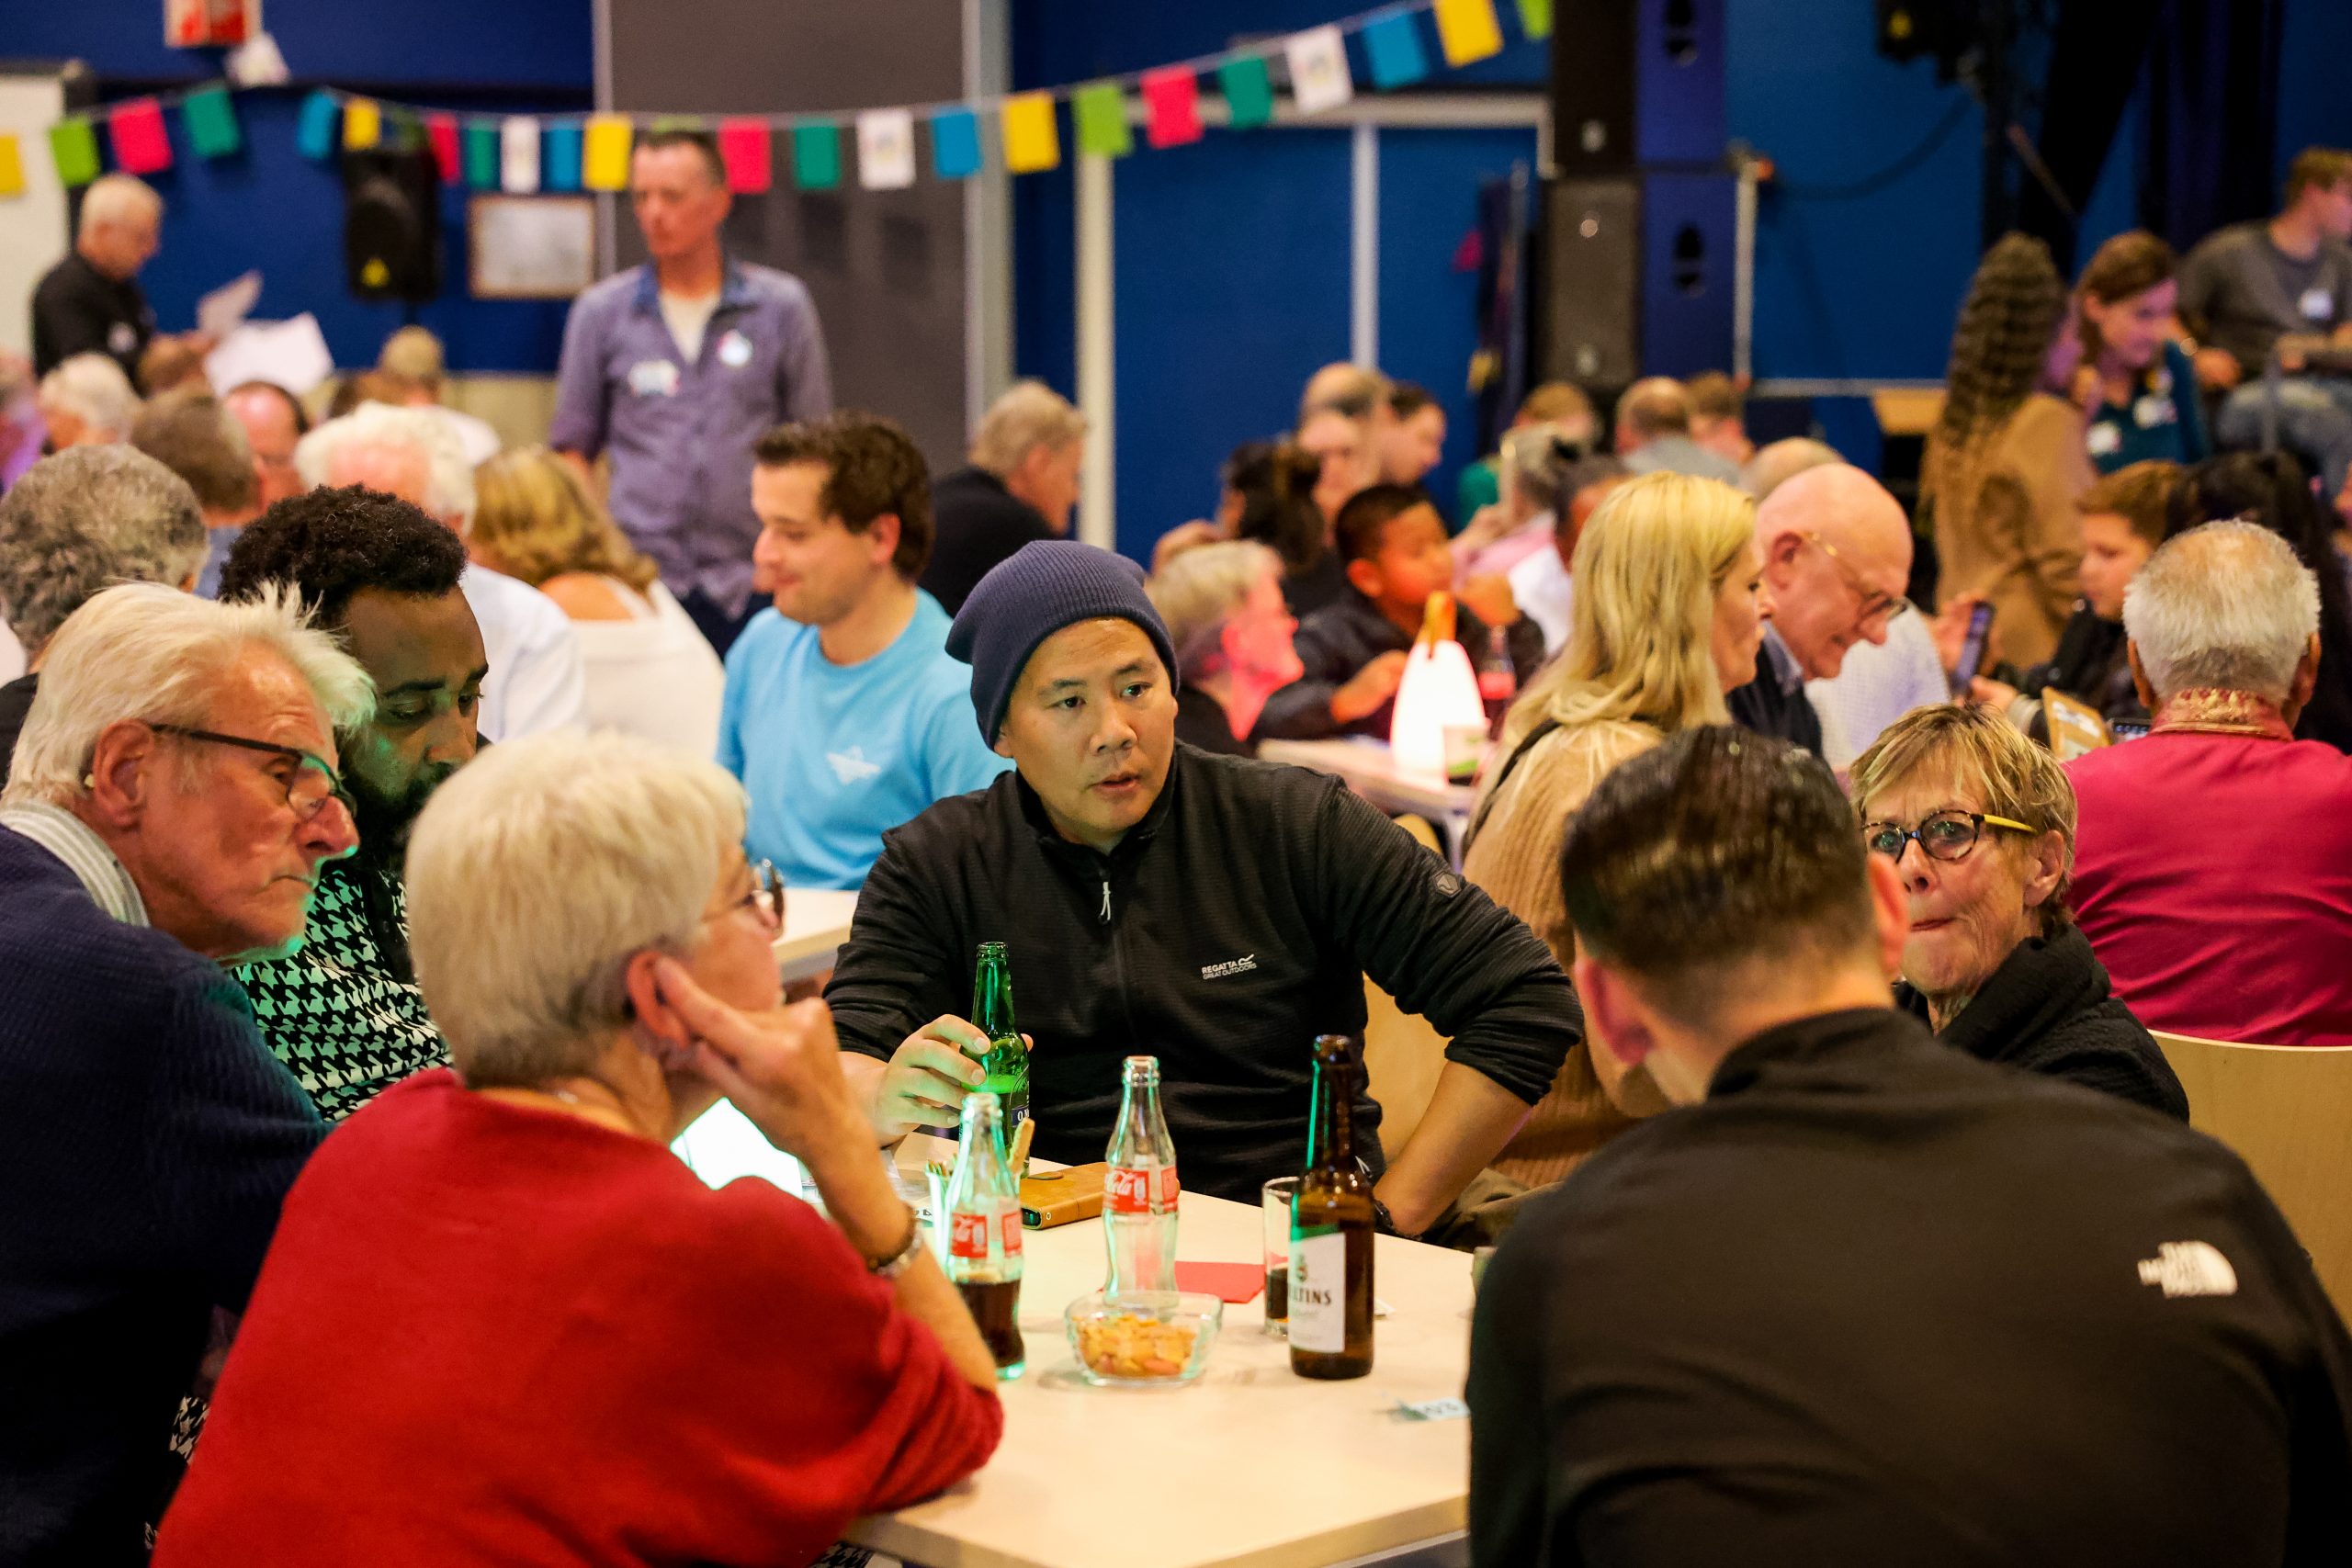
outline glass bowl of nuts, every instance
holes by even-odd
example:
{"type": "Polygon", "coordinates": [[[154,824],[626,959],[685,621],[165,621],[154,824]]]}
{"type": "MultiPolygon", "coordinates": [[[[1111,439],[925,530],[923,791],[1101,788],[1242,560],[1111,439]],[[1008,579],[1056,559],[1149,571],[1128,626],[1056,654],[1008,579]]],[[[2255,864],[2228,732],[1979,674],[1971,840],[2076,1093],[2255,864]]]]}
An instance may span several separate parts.
{"type": "Polygon", "coordinates": [[[1223,1302],[1215,1294],[1197,1292],[1128,1292],[1111,1298],[1097,1291],[1074,1300],[1064,1312],[1068,1334],[1081,1373],[1090,1383],[1109,1387],[1176,1387],[1195,1381],[1205,1368],[1209,1348],[1221,1325],[1223,1302]]]}

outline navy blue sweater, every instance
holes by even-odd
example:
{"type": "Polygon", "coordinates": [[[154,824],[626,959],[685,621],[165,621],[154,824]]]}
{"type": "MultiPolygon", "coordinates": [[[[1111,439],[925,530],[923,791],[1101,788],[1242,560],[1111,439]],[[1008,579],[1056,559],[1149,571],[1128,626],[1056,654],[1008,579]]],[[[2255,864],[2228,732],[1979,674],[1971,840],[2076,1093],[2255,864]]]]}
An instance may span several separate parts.
{"type": "Polygon", "coordinates": [[[244,992],[221,970],[160,931],[119,924],[96,907],[70,869],[32,840],[0,828],[0,1563],[105,1565],[143,1562],[142,1527],[161,1499],[173,1414],[197,1371],[215,1304],[241,1310],[271,1237],[281,1201],[324,1130],[296,1080],[261,1042],[244,992]]]}

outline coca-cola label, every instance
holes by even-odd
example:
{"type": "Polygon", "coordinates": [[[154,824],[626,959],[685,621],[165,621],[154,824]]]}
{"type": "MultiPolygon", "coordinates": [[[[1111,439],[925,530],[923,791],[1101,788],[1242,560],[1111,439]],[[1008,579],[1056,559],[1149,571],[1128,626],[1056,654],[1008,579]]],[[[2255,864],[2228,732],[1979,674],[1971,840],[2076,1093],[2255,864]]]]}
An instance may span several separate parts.
{"type": "MultiPolygon", "coordinates": [[[[1106,1177],[1106,1207],[1114,1213],[1148,1213],[1153,1211],[1152,1181],[1155,1172],[1148,1168],[1112,1168],[1106,1177]]],[[[1176,1204],[1180,1190],[1177,1168],[1172,1164],[1159,1168],[1160,1206],[1171,1208],[1176,1204]]]]}
{"type": "MultiPolygon", "coordinates": [[[[984,1212],[956,1212],[952,1216],[949,1254],[956,1258],[981,1260],[989,1258],[991,1216],[984,1212]]],[[[1017,1209],[1007,1209],[1001,1217],[1001,1251],[1007,1257],[1019,1257],[1023,1251],[1022,1218],[1017,1209]]]]}

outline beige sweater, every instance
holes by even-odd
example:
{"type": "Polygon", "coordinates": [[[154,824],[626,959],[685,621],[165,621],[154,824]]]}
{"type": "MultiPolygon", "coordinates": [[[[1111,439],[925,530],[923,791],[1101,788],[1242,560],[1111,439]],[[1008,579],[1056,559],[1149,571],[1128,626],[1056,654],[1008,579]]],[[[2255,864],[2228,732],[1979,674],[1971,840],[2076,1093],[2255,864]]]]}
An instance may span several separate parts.
{"type": "Polygon", "coordinates": [[[1935,536],[1939,562],[1939,597],[1946,602],[1964,594],[1982,595],[1995,605],[1993,637],[2002,658],[2023,669],[2050,660],[2077,595],[2083,531],[2075,502],[2098,477],[2087,457],[2083,414],[2072,403],[2038,392],[2021,405],[1970,473],[1962,473],[1939,446],[1929,454],[1926,468],[1934,489],[1935,536]]]}
{"type": "MultiPolygon", "coordinates": [[[[1520,761],[1495,799],[1464,865],[1467,878],[1526,922],[1566,969],[1575,958],[1574,940],[1562,901],[1557,867],[1567,822],[1606,773],[1621,762],[1661,743],[1663,735],[1645,724],[1612,721],[1562,728],[1544,739],[1520,761]]],[[[1493,1164],[1494,1169],[1532,1187],[1555,1182],[1609,1137],[1641,1117],[1666,1108],[1664,1097],[1640,1068],[1628,1072],[1589,1040],[1571,1049],[1548,1092],[1532,1110],[1530,1119],[1493,1164]]]]}

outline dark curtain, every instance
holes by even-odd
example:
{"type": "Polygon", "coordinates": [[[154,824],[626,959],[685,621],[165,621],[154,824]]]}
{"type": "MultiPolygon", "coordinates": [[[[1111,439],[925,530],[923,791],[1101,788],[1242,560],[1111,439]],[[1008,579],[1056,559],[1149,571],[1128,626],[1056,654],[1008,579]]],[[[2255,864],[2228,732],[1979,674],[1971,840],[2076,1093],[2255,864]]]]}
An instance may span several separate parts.
{"type": "MultiPolygon", "coordinates": [[[[2077,212],[2086,206],[2128,104],[2140,92],[2144,105],[2139,220],[2183,250],[2223,224],[2267,213],[2275,203],[2275,120],[2284,0],[2060,0],[2052,39],[2038,147],[2066,205],[2077,212]]],[[[2027,177],[2019,183],[2019,227],[2044,239],[2068,271],[2080,263],[2075,220],[2037,181],[2027,177]]]]}

